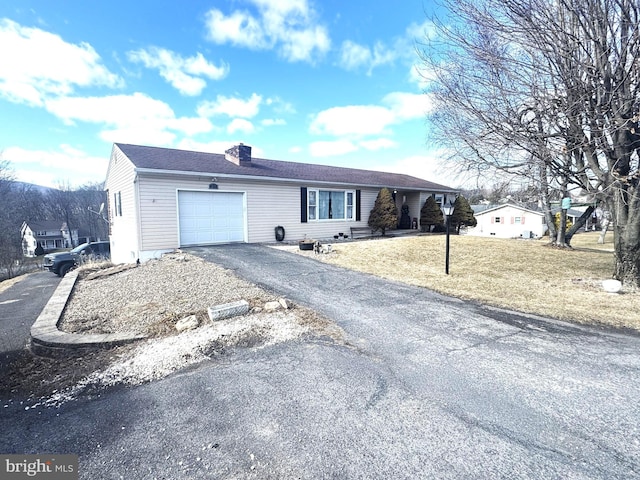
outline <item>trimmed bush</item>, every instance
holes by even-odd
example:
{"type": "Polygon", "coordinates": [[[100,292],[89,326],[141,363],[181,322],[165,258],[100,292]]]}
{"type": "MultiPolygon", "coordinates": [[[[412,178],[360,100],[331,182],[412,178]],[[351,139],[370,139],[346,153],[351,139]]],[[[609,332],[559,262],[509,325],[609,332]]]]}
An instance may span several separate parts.
{"type": "Polygon", "coordinates": [[[386,188],[382,188],[378,194],[373,208],[370,212],[368,224],[373,230],[380,230],[383,236],[387,230],[396,228],[398,221],[398,210],[393,199],[391,192],[386,188]]]}

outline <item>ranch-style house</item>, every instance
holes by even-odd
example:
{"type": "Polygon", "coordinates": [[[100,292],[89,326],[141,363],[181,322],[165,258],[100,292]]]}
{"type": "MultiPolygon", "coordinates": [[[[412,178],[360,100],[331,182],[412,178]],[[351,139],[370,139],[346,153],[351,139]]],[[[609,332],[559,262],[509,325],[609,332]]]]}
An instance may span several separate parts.
{"type": "Polygon", "coordinates": [[[105,185],[109,197],[110,238],[113,263],[128,263],[147,260],[181,247],[237,242],[260,243],[275,242],[276,226],[281,234],[284,229],[285,241],[296,241],[306,238],[329,239],[338,233],[349,233],[351,227],[366,227],[369,213],[381,188],[386,187],[392,191],[399,211],[403,204],[408,205],[411,219],[420,217],[420,209],[429,195],[441,203],[454,200],[457,190],[408,175],[323,165],[253,158],[251,146],[239,144],[220,154],[124,144],[113,144],[105,185]]]}

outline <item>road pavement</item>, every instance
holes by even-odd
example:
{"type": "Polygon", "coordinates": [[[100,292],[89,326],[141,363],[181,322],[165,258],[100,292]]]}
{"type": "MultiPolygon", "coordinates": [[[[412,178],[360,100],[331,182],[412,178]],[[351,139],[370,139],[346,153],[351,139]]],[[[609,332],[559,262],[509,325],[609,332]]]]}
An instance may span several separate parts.
{"type": "Polygon", "coordinates": [[[28,344],[30,337],[30,328],[37,318],[58,285],[60,278],[47,270],[25,275],[16,283],[0,293],[0,369],[4,369],[28,344]]]}
{"type": "Polygon", "coordinates": [[[331,317],[345,330],[346,344],[337,344],[326,338],[261,348],[233,350],[192,369],[141,387],[117,388],[53,408],[28,408],[15,402],[5,406],[0,417],[0,453],[75,453],[80,455],[80,478],[177,479],[232,478],[338,478],[342,479],[487,478],[637,478],[640,474],[640,338],[500,311],[437,295],[426,290],[392,282],[259,245],[230,245],[189,251],[233,270],[245,278],[331,317]]]}

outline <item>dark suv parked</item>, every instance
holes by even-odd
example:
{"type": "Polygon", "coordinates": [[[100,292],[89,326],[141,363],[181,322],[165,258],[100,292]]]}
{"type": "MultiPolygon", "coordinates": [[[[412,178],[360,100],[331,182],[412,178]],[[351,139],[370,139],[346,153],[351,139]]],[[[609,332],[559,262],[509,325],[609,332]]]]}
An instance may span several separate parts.
{"type": "Polygon", "coordinates": [[[61,252],[44,255],[43,267],[56,274],[62,277],[73,267],[81,263],[86,259],[91,258],[110,258],[110,243],[108,241],[85,243],[67,252],[61,252]]]}

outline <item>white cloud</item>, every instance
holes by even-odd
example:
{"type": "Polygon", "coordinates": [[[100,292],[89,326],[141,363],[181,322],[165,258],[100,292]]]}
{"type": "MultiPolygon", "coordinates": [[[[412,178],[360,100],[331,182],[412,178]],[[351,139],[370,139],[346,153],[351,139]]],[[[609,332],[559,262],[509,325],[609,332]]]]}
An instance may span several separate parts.
{"type": "Polygon", "coordinates": [[[340,54],[340,65],[347,70],[354,70],[364,65],[368,66],[371,61],[372,54],[369,48],[358,44],[349,40],[342,43],[340,54]]]}
{"type": "Polygon", "coordinates": [[[397,143],[392,140],[385,138],[378,138],[380,139],[367,140],[363,140],[358,144],[367,150],[372,151],[377,151],[379,150],[393,148],[397,146],[397,143]]]}
{"type": "Polygon", "coordinates": [[[338,65],[346,70],[351,71],[362,69],[366,70],[367,75],[371,75],[374,68],[392,64],[400,58],[407,62],[415,60],[417,43],[424,42],[435,34],[433,23],[428,20],[420,24],[411,23],[402,34],[393,39],[387,44],[381,41],[377,41],[372,46],[362,45],[349,40],[344,41],[341,46],[338,65]]]}
{"type": "Polygon", "coordinates": [[[273,111],[279,114],[295,114],[296,110],[294,106],[290,103],[283,100],[279,97],[270,97],[265,100],[265,104],[273,109],[273,111]]]}
{"type": "Polygon", "coordinates": [[[394,134],[391,127],[419,119],[423,119],[431,108],[431,99],[428,95],[403,92],[393,92],[386,95],[381,102],[385,105],[354,105],[330,108],[320,112],[312,118],[309,129],[310,134],[333,136],[332,140],[315,142],[310,145],[310,151],[313,156],[320,156],[341,155],[362,149],[372,151],[391,149],[398,147],[397,142],[387,136],[394,134]]]}
{"type": "Polygon", "coordinates": [[[315,50],[323,53],[329,50],[330,46],[330,41],[324,27],[316,26],[300,31],[292,31],[288,32],[282,43],[282,53],[285,58],[290,61],[311,61],[315,50]]]}
{"type": "Polygon", "coordinates": [[[262,27],[260,20],[255,18],[249,13],[245,11],[236,11],[227,16],[219,10],[213,9],[206,14],[206,18],[208,31],[208,38],[215,43],[220,44],[230,43],[234,45],[254,49],[263,49],[270,48],[272,45],[262,27]]]}
{"type": "Polygon", "coordinates": [[[387,104],[398,120],[408,120],[418,118],[424,118],[431,110],[433,105],[431,97],[426,94],[417,94],[402,92],[393,92],[383,97],[383,102],[387,104]]]}
{"type": "Polygon", "coordinates": [[[0,158],[10,161],[15,171],[17,180],[51,187],[55,187],[61,183],[69,183],[73,186],[78,186],[91,182],[101,182],[105,180],[108,161],[108,154],[98,157],[92,156],[81,150],[62,143],[56,150],[28,150],[17,146],[5,148],[0,158]],[[78,165],[83,165],[82,169],[78,169],[78,165]]]}
{"type": "Polygon", "coordinates": [[[382,106],[368,105],[356,106],[335,107],[325,110],[316,115],[311,124],[310,129],[311,133],[318,134],[327,134],[336,136],[351,135],[376,135],[384,133],[387,127],[393,123],[395,119],[392,111],[382,106]]]}
{"type": "Polygon", "coordinates": [[[100,97],[63,97],[46,101],[47,110],[62,119],[66,124],[73,125],[77,121],[102,124],[111,127],[102,131],[100,135],[102,139],[112,142],[143,143],[158,145],[170,145],[176,137],[176,132],[189,136],[211,131],[214,127],[208,119],[200,117],[176,117],[170,106],[163,102],[152,98],[142,93],[135,93],[131,95],[120,95],[100,97]]]}
{"type": "Polygon", "coordinates": [[[457,175],[452,167],[442,160],[448,155],[445,151],[436,149],[423,155],[416,155],[410,156],[400,159],[394,163],[378,167],[372,167],[373,170],[385,171],[385,172],[406,174],[451,187],[455,187],[463,183],[457,175]]]}
{"type": "Polygon", "coordinates": [[[240,118],[236,118],[230,122],[230,123],[227,127],[227,131],[230,135],[236,132],[251,133],[255,131],[254,125],[249,121],[245,119],[240,118]]]}
{"type": "Polygon", "coordinates": [[[312,142],[309,147],[310,152],[313,157],[322,157],[342,155],[356,151],[359,148],[354,143],[348,140],[337,140],[333,141],[322,141],[312,142]]]}
{"type": "Polygon", "coordinates": [[[200,104],[197,109],[197,113],[201,116],[205,117],[209,117],[222,114],[233,118],[237,117],[244,118],[252,118],[259,113],[259,108],[263,100],[261,96],[253,93],[251,97],[245,100],[238,98],[229,97],[218,95],[215,101],[205,101],[200,104]]]}
{"type": "Polygon", "coordinates": [[[206,23],[209,39],[218,44],[229,43],[236,46],[258,50],[277,49],[280,55],[291,62],[300,61],[312,62],[316,58],[325,54],[330,49],[330,39],[326,28],[314,22],[315,14],[307,0],[249,0],[245,3],[252,4],[256,11],[236,10],[227,15],[215,8],[206,13],[206,23]]]}
{"type": "Polygon", "coordinates": [[[431,109],[432,105],[430,97],[424,94],[417,94],[402,92],[392,92],[384,97],[381,102],[388,106],[374,105],[355,105],[339,107],[333,107],[318,113],[312,120],[310,127],[310,132],[317,135],[326,134],[336,136],[354,136],[358,137],[385,134],[390,126],[414,119],[423,118],[431,109]]]}
{"type": "Polygon", "coordinates": [[[389,49],[381,42],[376,42],[372,50],[366,46],[360,45],[347,39],[341,46],[339,65],[346,70],[356,70],[360,68],[365,68],[370,76],[374,68],[387,64],[393,63],[399,54],[389,49]]]}
{"type": "Polygon", "coordinates": [[[411,66],[408,77],[409,81],[414,84],[422,91],[434,80],[436,79],[436,74],[431,70],[426,69],[426,66],[421,64],[416,63],[411,66]]]}
{"type": "Polygon", "coordinates": [[[330,141],[322,141],[312,142],[308,148],[312,156],[317,157],[339,156],[354,152],[362,148],[371,151],[376,151],[391,148],[397,146],[396,142],[385,138],[357,141],[345,139],[341,139],[330,141]]]}
{"type": "Polygon", "coordinates": [[[55,96],[72,94],[76,87],[104,86],[113,88],[121,86],[123,82],[120,77],[112,73],[101,63],[101,59],[92,46],[86,43],[75,44],[67,43],[59,36],[37,28],[24,27],[8,19],[0,19],[0,26],[0,71],[0,95],[14,102],[38,106],[42,105],[45,99],[55,96]]]}
{"type": "Polygon", "coordinates": [[[437,30],[434,24],[431,20],[426,20],[419,24],[414,22],[410,24],[407,28],[405,32],[405,38],[412,43],[416,43],[423,44],[427,41],[435,37],[437,33],[437,30]]]}
{"type": "Polygon", "coordinates": [[[166,49],[155,47],[131,51],[127,55],[130,61],[140,63],[149,68],[158,69],[161,76],[183,95],[194,96],[199,95],[206,86],[206,82],[202,77],[217,80],[223,79],[229,72],[229,67],[225,64],[218,66],[210,62],[199,52],[194,56],[185,58],[176,53],[166,49]]]}

